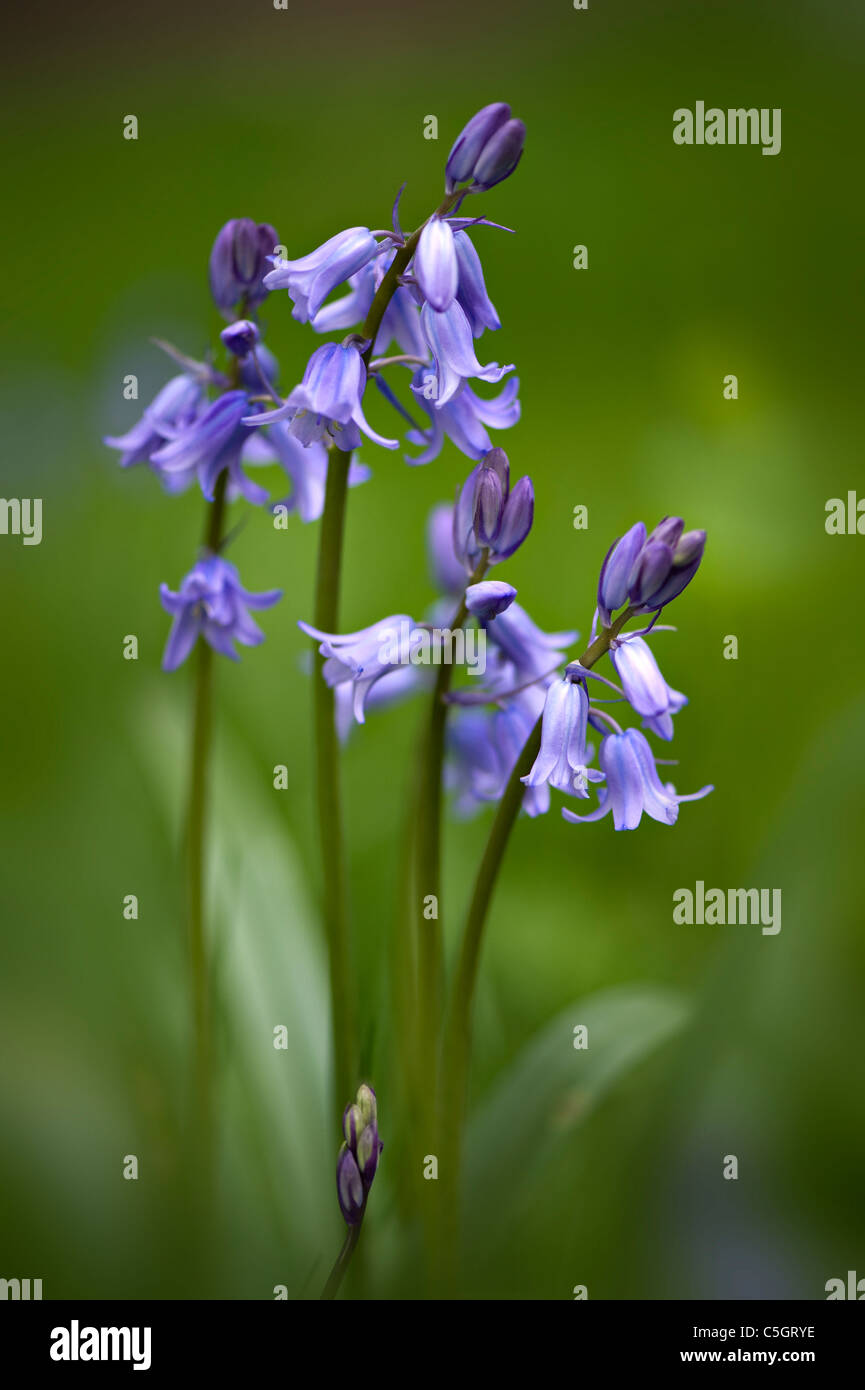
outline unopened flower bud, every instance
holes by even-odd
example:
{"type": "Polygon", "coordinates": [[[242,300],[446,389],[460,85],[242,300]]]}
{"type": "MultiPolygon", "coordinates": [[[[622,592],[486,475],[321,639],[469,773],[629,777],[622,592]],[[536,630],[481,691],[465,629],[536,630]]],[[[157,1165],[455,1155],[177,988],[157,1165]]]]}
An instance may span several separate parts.
{"type": "Polygon", "coordinates": [[[258,328],[251,320],[243,319],[237,321],[221,331],[220,338],[230,352],[236,357],[241,359],[247,356],[250,352],[259,342],[260,336],[258,328]]]}
{"type": "Polygon", "coordinates": [[[263,276],[271,268],[267,257],[274,252],[278,240],[276,231],[269,224],[257,224],[247,217],[228,221],[217,235],[211,252],[209,266],[209,279],[212,296],[217,307],[228,317],[242,299],[251,308],[262,302],[269,292],[262,284],[263,276]]]}
{"type": "Polygon", "coordinates": [[[517,119],[511,119],[499,128],[486,144],[475,166],[472,191],[486,191],[505,179],[514,171],[522,155],[525,143],[526,129],[524,123],[517,119]]]}
{"type": "Polygon", "coordinates": [[[446,192],[451,193],[457,185],[473,177],[475,166],[487,142],[510,117],[511,109],[507,103],[493,103],[483,108],[473,116],[458,136],[450,152],[446,167],[446,192]]]}
{"type": "Polygon", "coordinates": [[[381,1146],[375,1121],[371,1121],[363,1130],[358,1140],[357,1147],[357,1164],[365,1189],[369,1188],[375,1176],[381,1146]]]}
{"type": "Polygon", "coordinates": [[[340,1150],[337,1166],[337,1191],[340,1208],[347,1225],[358,1225],[362,1220],[366,1198],[366,1194],[358,1165],[348,1146],[344,1144],[340,1150]]]}
{"type": "Polygon", "coordinates": [[[529,476],[523,476],[517,483],[507,498],[498,535],[495,542],[493,560],[497,563],[510,557],[519,547],[527,537],[533,524],[534,502],[533,484],[529,476]]]}
{"type": "Polygon", "coordinates": [[[603,627],[611,626],[611,615],[624,604],[628,596],[628,582],[636,560],[646,542],[646,529],[644,523],[638,522],[626,534],[613,544],[604,560],[600,574],[598,590],[598,604],[599,614],[603,627]]]}
{"type": "Polygon", "coordinates": [[[375,1093],[371,1087],[364,1083],[359,1087],[356,1097],[356,1105],[360,1112],[364,1126],[377,1122],[377,1103],[375,1093]]]}
{"type": "Polygon", "coordinates": [[[365,1119],[358,1105],[352,1104],[346,1107],[343,1118],[343,1131],[345,1140],[352,1152],[356,1153],[358,1139],[366,1123],[365,1119]]]}
{"type": "Polygon", "coordinates": [[[644,606],[665,581],[672,565],[673,555],[671,547],[661,542],[653,541],[646,543],[635,561],[629,580],[628,591],[631,602],[636,607],[644,606]]]}
{"type": "Polygon", "coordinates": [[[466,606],[469,612],[484,620],[490,620],[506,610],[514,601],[517,591],[514,587],[504,581],[483,581],[466,587],[465,596],[466,606]]]}
{"type": "Polygon", "coordinates": [[[505,502],[505,495],[499,474],[492,468],[483,467],[480,473],[475,490],[473,521],[474,534],[480,546],[491,547],[497,538],[503,515],[505,502]]]}

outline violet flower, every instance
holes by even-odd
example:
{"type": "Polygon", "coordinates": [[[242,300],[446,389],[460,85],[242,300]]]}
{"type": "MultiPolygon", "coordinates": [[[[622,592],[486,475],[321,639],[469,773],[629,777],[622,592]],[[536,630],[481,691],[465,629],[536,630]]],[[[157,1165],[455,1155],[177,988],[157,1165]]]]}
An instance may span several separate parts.
{"type": "Polygon", "coordinates": [[[204,394],[203,382],[193,374],[185,373],[171,379],[144,410],[139,421],[121,436],[106,436],[103,441],[107,446],[121,451],[120,466],[126,468],[144,462],[152,464],[154,453],[184,430],[195,419],[204,394]]]}
{"type": "Polygon", "coordinates": [[[640,635],[626,635],[611,643],[610,657],[628,701],[636,712],[643,717],[644,726],[663,739],[670,741],[673,736],[673,714],[677,713],[688,703],[687,697],[669,686],[661,673],[652,650],[640,635]]]}
{"type": "Polygon", "coordinates": [[[330,293],[364,267],[379,254],[381,247],[369,229],[364,227],[352,227],[332,237],[308,255],[296,260],[279,259],[274,262],[274,267],[264,278],[265,287],[270,291],[286,288],[294,305],[291,316],[300,322],[307,322],[316,317],[330,293]]]}
{"type": "Polygon", "coordinates": [[[471,378],[478,378],[490,382],[497,382],[515,367],[512,363],[502,367],[495,363],[481,366],[474,351],[471,326],[464,310],[455,300],[445,312],[436,312],[427,302],[421,310],[421,326],[434,362],[435,374],[433,401],[439,409],[454,397],[464,381],[471,378]]]}
{"type": "Polygon", "coordinates": [[[429,380],[434,386],[435,378],[426,366],[416,372],[412,386],[416,398],[431,419],[427,430],[413,429],[407,433],[409,443],[426,446],[421,454],[415,457],[406,456],[406,461],[415,466],[433,461],[440,454],[445,438],[449,438],[461,452],[470,458],[479,459],[493,447],[487,428],[504,429],[515,425],[520,417],[520,404],[518,399],[519,379],[515,377],[506,383],[497,397],[490,400],[480,398],[467,383],[444,405],[437,405],[428,395],[424,384],[429,380]]]}
{"type": "Polygon", "coordinates": [[[352,706],[356,722],[365,723],[365,707],[367,696],[374,685],[385,676],[409,662],[410,635],[414,625],[410,615],[398,614],[387,617],[368,627],[348,634],[328,634],[304,622],[297,623],[301,630],[320,643],[319,652],[325,659],[321,674],[332,689],[349,682],[352,690],[352,706]]]}
{"type": "Polygon", "coordinates": [[[217,653],[238,660],[234,641],[249,647],[264,642],[264,634],[247,612],[247,608],[262,609],[273,606],[282,596],[282,591],[276,590],[255,594],[243,588],[236,568],[220,556],[211,554],[199,560],[182,581],[178,592],[172,592],[165,583],[159,587],[163,607],[174,619],[162,662],[163,671],[175,671],[186,659],[200,634],[217,653]]]}
{"type": "Polygon", "coordinates": [[[680,803],[702,798],[714,789],[710,784],[693,794],[678,795],[671,783],[663,785],[659,778],[653,753],[644,735],[631,727],[622,733],[611,733],[602,739],[599,754],[599,762],[607,784],[599,791],[599,807],[584,816],[578,816],[567,808],[562,808],[562,817],[575,823],[597,821],[612,810],[615,830],[637,829],[644,811],[653,819],[663,824],[675,824],[680,803]]]}
{"type": "Polygon", "coordinates": [[[474,338],[479,338],[485,329],[498,330],[501,326],[498,315],[487,293],[480,258],[466,231],[461,229],[454,237],[458,270],[457,299],[466,314],[474,338]]]}
{"type": "Polygon", "coordinates": [[[470,474],[458,495],[453,515],[453,543],[456,556],[464,565],[468,573],[472,573],[484,549],[488,550],[490,563],[498,563],[510,557],[526,539],[533,523],[534,497],[532,480],[526,475],[511,490],[508,457],[502,448],[492,448],[470,474]]]}
{"type": "Polygon", "coordinates": [[[458,261],[454,233],[448,221],[435,215],[423,227],[413,261],[414,274],[425,301],[435,311],[444,312],[451,306],[457,294],[458,274],[458,261]]]}
{"type": "Polygon", "coordinates": [[[585,683],[566,678],[553,681],[548,688],[544,705],[540,750],[530,772],[521,779],[528,787],[537,787],[545,783],[564,793],[588,799],[587,781],[599,782],[603,780],[602,774],[588,767],[593,751],[586,743],[589,703],[585,683]]]}
{"type": "Polygon", "coordinates": [[[301,384],[294,388],[283,406],[264,414],[245,417],[245,423],[252,426],[262,426],[286,419],[290,433],[304,445],[329,440],[342,450],[349,451],[359,448],[361,431],[374,442],[388,449],[399,448],[399,441],[386,439],[375,432],[364,417],[362,399],[367,379],[366,366],[356,345],[350,342],[345,344],[328,343],[315,350],[308,362],[301,384]]]}
{"type": "Polygon", "coordinates": [[[262,505],[267,499],[267,491],[251,481],[241,468],[241,456],[251,436],[244,424],[249,408],[247,392],[235,389],[222,395],[173,439],[152,454],[152,464],[170,481],[184,484],[197,475],[205,498],[212,501],[217,479],[227,469],[230,482],[247,501],[254,505],[262,505]]]}

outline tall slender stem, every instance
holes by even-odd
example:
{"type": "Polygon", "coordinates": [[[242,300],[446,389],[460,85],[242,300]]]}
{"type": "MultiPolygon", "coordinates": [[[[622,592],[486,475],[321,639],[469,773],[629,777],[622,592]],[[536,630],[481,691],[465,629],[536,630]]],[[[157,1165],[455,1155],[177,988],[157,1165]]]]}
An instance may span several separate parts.
{"type": "MultiPolygon", "coordinates": [[[[338,741],[336,732],[333,690],[325,683],[320,671],[314,683],[314,720],[318,797],[318,823],[323,874],[323,909],[329,956],[335,1096],[335,1106],[340,1116],[347,1097],[356,1090],[355,1033],[355,1002],[352,986],[350,939],[342,816],[338,741]]],[[[334,448],[329,453],[324,511],[322,516],[313,622],[321,630],[334,633],[338,626],[339,592],[347,488],[351,454],[334,448]]]]}
{"type": "MultiPolygon", "coordinates": [[[[205,848],[209,761],[212,726],[213,650],[206,641],[200,640],[197,649],[186,845],[188,944],[192,990],[192,1007],[195,1044],[194,1087],[195,1142],[198,1153],[198,1177],[206,1197],[209,1193],[212,1170],[213,1117],[212,1110],[212,1019],[209,972],[205,934],[205,848]]],[[[221,540],[225,513],[227,473],[223,472],[217,481],[213,502],[208,506],[203,543],[208,551],[216,553],[221,540]]]]}
{"type": "MultiPolygon", "coordinates": [[[[315,683],[314,716],[320,848],[324,880],[324,913],[329,955],[336,1111],[341,1115],[345,1099],[356,1090],[356,1060],[355,1001],[352,989],[351,953],[338,749],[334,717],[334,694],[321,677],[320,669],[315,683]]],[[[313,622],[321,630],[331,632],[338,630],[340,580],[350,453],[335,448],[330,451],[320,538],[313,622]]],[[[368,365],[384,315],[416,248],[422,228],[417,229],[397,251],[377,291],[360,332],[369,341],[364,357],[368,365]]],[[[439,211],[448,210],[456,199],[448,196],[439,211]]]]}
{"type": "MultiPolygon", "coordinates": [[[[484,929],[490,904],[511,832],[518,816],[526,789],[521,779],[529,772],[539,752],[542,728],[542,715],[533,728],[516,762],[497,810],[477,873],[467,916],[446,1026],[443,1056],[443,1078],[439,1116],[439,1142],[445,1179],[446,1239],[452,1248],[458,1225],[458,1183],[462,1152],[462,1137],[466,1110],[471,1042],[471,1015],[484,929]]],[[[589,669],[601,658],[632,614],[629,609],[622,613],[611,628],[602,630],[580,658],[580,664],[589,669]]]]}
{"type": "Polygon", "coordinates": [[[348,1227],[343,1245],[333,1267],[320,1297],[321,1300],[333,1300],[338,1292],[352,1256],[359,1240],[362,1224],[348,1227]]]}
{"type": "MultiPolygon", "coordinates": [[[[438,668],[431,702],[423,755],[423,766],[417,805],[415,850],[416,862],[415,885],[420,900],[415,904],[414,913],[417,924],[417,947],[418,1049],[422,1090],[429,1098],[428,1109],[432,1131],[435,1123],[436,1067],[438,1050],[443,979],[441,876],[442,775],[448,709],[446,698],[451,686],[453,663],[442,661],[438,668]],[[426,917],[421,903],[431,897],[435,900],[435,916],[426,917]]],[[[464,593],[450,626],[450,632],[462,631],[469,614],[464,593]]],[[[488,568],[489,552],[485,548],[468,584],[478,583],[488,568]]]]}

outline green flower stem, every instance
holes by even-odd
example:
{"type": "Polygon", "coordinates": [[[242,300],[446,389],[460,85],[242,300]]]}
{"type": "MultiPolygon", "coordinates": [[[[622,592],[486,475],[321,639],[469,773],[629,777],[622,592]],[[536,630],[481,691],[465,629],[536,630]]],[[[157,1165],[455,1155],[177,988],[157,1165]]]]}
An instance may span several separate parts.
{"type": "MultiPolygon", "coordinates": [[[[194,1121],[195,1143],[198,1151],[197,1176],[206,1197],[209,1193],[213,1157],[212,1066],[212,1013],[204,921],[205,842],[209,763],[212,729],[213,650],[202,638],[197,644],[192,744],[186,838],[186,874],[189,957],[192,989],[192,1007],[195,1044],[194,1082],[194,1121]]],[[[224,471],[217,480],[213,501],[208,507],[203,544],[208,551],[216,553],[221,542],[225,515],[227,475],[224,471]]]]}
{"type": "MultiPolygon", "coordinates": [[[[442,775],[448,706],[445,700],[451,685],[453,664],[442,662],[438,668],[429,714],[416,814],[415,867],[414,882],[420,900],[414,904],[414,918],[417,924],[417,1003],[418,1051],[421,1090],[429,1099],[428,1112],[434,1129],[435,1101],[437,1085],[436,1067],[441,1019],[443,972],[441,873],[442,775]],[[435,897],[436,918],[425,918],[422,908],[423,899],[435,897]]],[[[461,631],[468,617],[465,592],[450,625],[450,632],[461,631]]],[[[485,548],[468,584],[479,583],[488,568],[489,551],[485,548]]]]}
{"type": "MultiPolygon", "coordinates": [[[[542,716],[540,716],[518,758],[498,807],[476,877],[467,917],[446,1026],[443,1054],[443,1079],[439,1117],[440,1170],[445,1178],[446,1240],[452,1254],[458,1227],[458,1189],[467,1098],[471,1043],[471,1017],[484,929],[488,911],[511,832],[519,813],[525,791],[521,778],[529,772],[541,748],[542,716]]],[[[608,651],[611,643],[632,615],[627,608],[609,629],[603,629],[581,657],[580,664],[589,669],[608,651]]]]}
{"type": "Polygon", "coordinates": [[[320,1297],[320,1300],[333,1300],[338,1292],[355,1249],[358,1243],[363,1223],[348,1227],[346,1236],[342,1247],[320,1297]]]}
{"type": "MultiPolygon", "coordinates": [[[[319,655],[317,678],[314,683],[314,730],[318,796],[318,824],[323,873],[323,911],[329,958],[334,1068],[335,1104],[340,1117],[346,1098],[356,1090],[355,1029],[355,1001],[352,986],[350,939],[339,767],[339,752],[335,721],[334,692],[321,675],[323,660],[319,655]]],[[[329,452],[324,511],[322,516],[313,622],[318,629],[331,633],[338,630],[339,590],[348,476],[352,454],[335,448],[329,452]]]]}
{"type": "MultiPolygon", "coordinates": [[[[351,952],[338,748],[334,717],[334,694],[320,676],[322,661],[319,657],[314,699],[315,752],[317,773],[319,838],[324,880],[323,908],[329,956],[336,1106],[340,1117],[345,1098],[354,1092],[357,1083],[356,1054],[355,1001],[352,986],[351,952]]],[[[350,453],[333,447],[329,454],[324,508],[321,524],[313,623],[322,631],[338,631],[340,580],[350,453]]],[[[378,289],[360,333],[369,343],[365,355],[368,364],[383,317],[417,245],[422,226],[398,250],[378,289]]],[[[456,199],[448,197],[439,211],[448,210],[456,199]]]]}

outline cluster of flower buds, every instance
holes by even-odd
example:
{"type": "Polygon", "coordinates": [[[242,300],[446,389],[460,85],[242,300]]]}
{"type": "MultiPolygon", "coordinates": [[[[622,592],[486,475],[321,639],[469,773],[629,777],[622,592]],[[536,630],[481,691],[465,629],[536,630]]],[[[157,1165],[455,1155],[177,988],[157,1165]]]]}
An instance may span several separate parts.
{"type": "Polygon", "coordinates": [[[343,1119],[344,1141],[339,1152],[336,1175],[338,1200],[343,1217],[350,1227],[362,1223],[368,1197],[377,1169],[380,1154],[383,1146],[378,1134],[376,1096],[371,1087],[363,1083],[358,1090],[355,1102],[346,1108],[343,1119]]]}
{"type": "Polygon", "coordinates": [[[233,318],[238,305],[244,305],[244,312],[255,308],[264,301],[269,291],[263,280],[271,259],[277,250],[277,232],[268,224],[257,224],[247,217],[228,221],[220,231],[212,248],[209,265],[209,283],[214,302],[227,319],[233,318]]]}
{"type": "Polygon", "coordinates": [[[696,573],[703,555],[707,533],[701,530],[684,531],[684,522],[679,518],[665,517],[648,536],[643,522],[637,523],[611,547],[602,565],[598,588],[598,612],[603,627],[611,626],[611,615],[628,601],[634,614],[657,612],[681,593],[696,573]]]}
{"type": "Polygon", "coordinates": [[[451,193],[461,184],[468,183],[467,192],[485,191],[508,177],[515,170],[523,152],[526,132],[524,122],[511,117],[511,107],[504,103],[493,103],[481,109],[468,123],[457,138],[450,152],[446,167],[446,192],[451,193]]]}
{"type": "Polygon", "coordinates": [[[508,457],[501,448],[492,448],[470,474],[458,494],[453,513],[453,547],[457,558],[469,574],[473,572],[484,550],[488,551],[489,563],[498,563],[510,557],[522,544],[531,530],[534,512],[534,494],[531,479],[524,475],[511,490],[508,457]]]}

